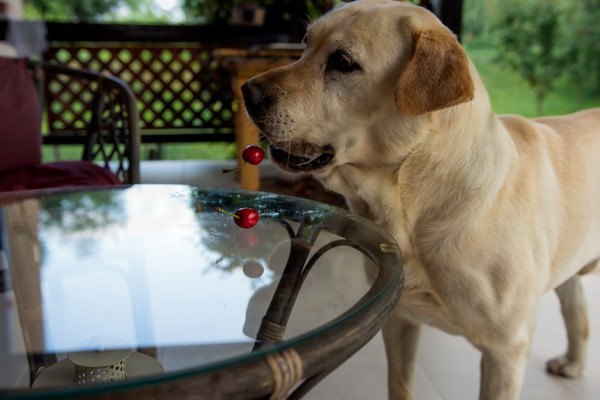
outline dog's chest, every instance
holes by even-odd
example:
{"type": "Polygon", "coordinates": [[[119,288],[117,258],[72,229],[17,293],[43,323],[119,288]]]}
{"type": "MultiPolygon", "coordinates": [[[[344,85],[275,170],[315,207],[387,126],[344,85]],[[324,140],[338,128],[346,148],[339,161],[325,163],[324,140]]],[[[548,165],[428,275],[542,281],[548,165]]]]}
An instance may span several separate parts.
{"type": "Polygon", "coordinates": [[[461,334],[460,329],[452,323],[453,319],[446,303],[443,298],[438,292],[430,280],[424,268],[408,253],[404,258],[404,265],[405,283],[404,288],[398,309],[402,316],[416,323],[432,325],[451,334],[461,334]]]}
{"type": "Polygon", "coordinates": [[[450,321],[452,320],[446,304],[431,280],[424,264],[415,257],[412,240],[412,223],[407,211],[406,204],[402,202],[401,189],[394,180],[394,174],[385,174],[383,179],[378,175],[370,175],[368,171],[357,171],[351,168],[350,173],[339,175],[322,180],[326,187],[344,195],[353,212],[357,213],[376,223],[392,235],[401,248],[404,265],[405,285],[399,308],[406,317],[420,323],[425,323],[436,326],[450,333],[457,333],[457,329],[450,321]]]}
{"type": "Polygon", "coordinates": [[[432,224],[430,218],[415,216],[407,205],[398,202],[396,206],[397,217],[381,225],[395,238],[401,248],[405,281],[404,289],[398,309],[404,317],[415,322],[431,325],[451,334],[465,334],[463,321],[467,306],[472,302],[479,304],[479,279],[473,277],[461,256],[465,252],[470,253],[474,250],[468,246],[464,247],[456,244],[463,242],[461,235],[442,222],[432,224]],[[464,291],[459,288],[471,288],[464,291]]]}
{"type": "Polygon", "coordinates": [[[432,281],[426,265],[415,255],[408,225],[405,220],[396,220],[394,226],[384,226],[384,228],[393,235],[402,250],[403,268],[405,281],[402,295],[398,309],[404,317],[418,323],[423,323],[435,326],[451,334],[459,334],[459,330],[452,322],[451,311],[448,306],[439,287],[439,281],[432,281]]]}

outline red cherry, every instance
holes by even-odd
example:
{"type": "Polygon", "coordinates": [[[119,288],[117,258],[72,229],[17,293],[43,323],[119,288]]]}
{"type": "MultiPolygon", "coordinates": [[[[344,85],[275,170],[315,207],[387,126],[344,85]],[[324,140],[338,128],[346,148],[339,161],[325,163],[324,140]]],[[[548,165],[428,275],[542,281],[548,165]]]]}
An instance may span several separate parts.
{"type": "Polygon", "coordinates": [[[261,237],[253,230],[240,230],[234,234],[233,238],[234,242],[240,247],[244,249],[249,249],[254,248],[259,245],[261,241],[261,237]]]}
{"type": "MultiPolygon", "coordinates": [[[[249,145],[243,150],[242,154],[242,158],[243,162],[241,165],[248,163],[252,165],[257,165],[263,160],[265,155],[264,151],[260,146],[256,145],[249,145]]],[[[237,170],[239,166],[234,168],[228,169],[223,169],[222,172],[227,173],[237,170]]]]}
{"type": "Polygon", "coordinates": [[[251,228],[257,224],[259,220],[259,214],[256,210],[249,208],[241,208],[236,210],[234,214],[235,214],[234,222],[239,226],[243,228],[247,229],[251,228]]]}
{"type": "Polygon", "coordinates": [[[243,228],[247,229],[251,228],[257,224],[259,219],[259,214],[256,210],[248,208],[240,208],[234,213],[227,211],[220,207],[215,207],[215,210],[222,213],[233,217],[235,224],[243,228]]]}
{"type": "Polygon", "coordinates": [[[246,162],[253,165],[258,165],[264,158],[264,150],[260,146],[256,145],[248,145],[243,151],[242,155],[242,159],[246,162]]]}
{"type": "Polygon", "coordinates": [[[256,261],[247,261],[243,266],[243,271],[245,275],[251,278],[256,278],[260,277],[263,273],[264,272],[264,268],[262,264],[256,261]]]}

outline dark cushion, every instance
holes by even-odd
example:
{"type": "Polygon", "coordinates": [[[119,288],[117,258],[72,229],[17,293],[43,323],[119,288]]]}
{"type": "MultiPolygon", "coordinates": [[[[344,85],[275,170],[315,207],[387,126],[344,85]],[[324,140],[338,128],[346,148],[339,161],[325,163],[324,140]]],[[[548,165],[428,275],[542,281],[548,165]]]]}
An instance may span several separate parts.
{"type": "Polygon", "coordinates": [[[19,59],[0,58],[0,172],[41,163],[40,107],[38,96],[32,78],[29,74],[25,60],[19,59]]]}
{"type": "Polygon", "coordinates": [[[122,183],[117,176],[110,171],[95,164],[84,161],[65,161],[63,162],[57,162],[33,165],[12,170],[0,174],[0,192],[4,192],[24,190],[53,188],[60,187],[93,186],[120,185],[122,183]]]}

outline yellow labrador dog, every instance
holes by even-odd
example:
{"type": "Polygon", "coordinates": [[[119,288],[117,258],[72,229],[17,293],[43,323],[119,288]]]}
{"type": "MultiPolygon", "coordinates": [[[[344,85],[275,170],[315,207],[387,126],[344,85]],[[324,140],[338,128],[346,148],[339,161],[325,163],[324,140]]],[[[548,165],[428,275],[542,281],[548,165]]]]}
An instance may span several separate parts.
{"type": "Polygon", "coordinates": [[[420,7],[391,0],[365,0],[342,5],[308,27],[305,52],[299,61],[256,77],[243,86],[246,111],[271,143],[271,158],[285,170],[312,174],[330,189],[343,194],[352,210],[373,220],[392,233],[400,245],[405,262],[405,288],[400,304],[383,330],[389,366],[389,398],[410,399],[420,324],[425,323],[467,338],[482,353],[480,394],[482,399],[518,399],[526,367],[536,307],[543,293],[554,288],[560,299],[569,339],[567,354],[547,362],[549,372],[569,377],[578,376],[584,367],[588,325],[579,274],[594,268],[600,256],[600,109],[559,117],[528,119],[516,116],[496,116],[491,110],[489,98],[477,72],[454,36],[434,15],[420,7]]]}

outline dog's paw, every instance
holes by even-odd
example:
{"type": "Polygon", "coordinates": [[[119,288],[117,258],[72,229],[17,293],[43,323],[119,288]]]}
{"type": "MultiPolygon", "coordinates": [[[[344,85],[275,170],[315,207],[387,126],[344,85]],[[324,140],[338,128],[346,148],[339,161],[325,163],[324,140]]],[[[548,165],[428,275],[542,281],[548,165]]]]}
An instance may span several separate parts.
{"type": "Polygon", "coordinates": [[[581,376],[583,370],[584,364],[578,361],[571,360],[565,356],[561,356],[550,360],[546,364],[546,369],[549,373],[560,376],[568,378],[575,378],[581,376]]]}

